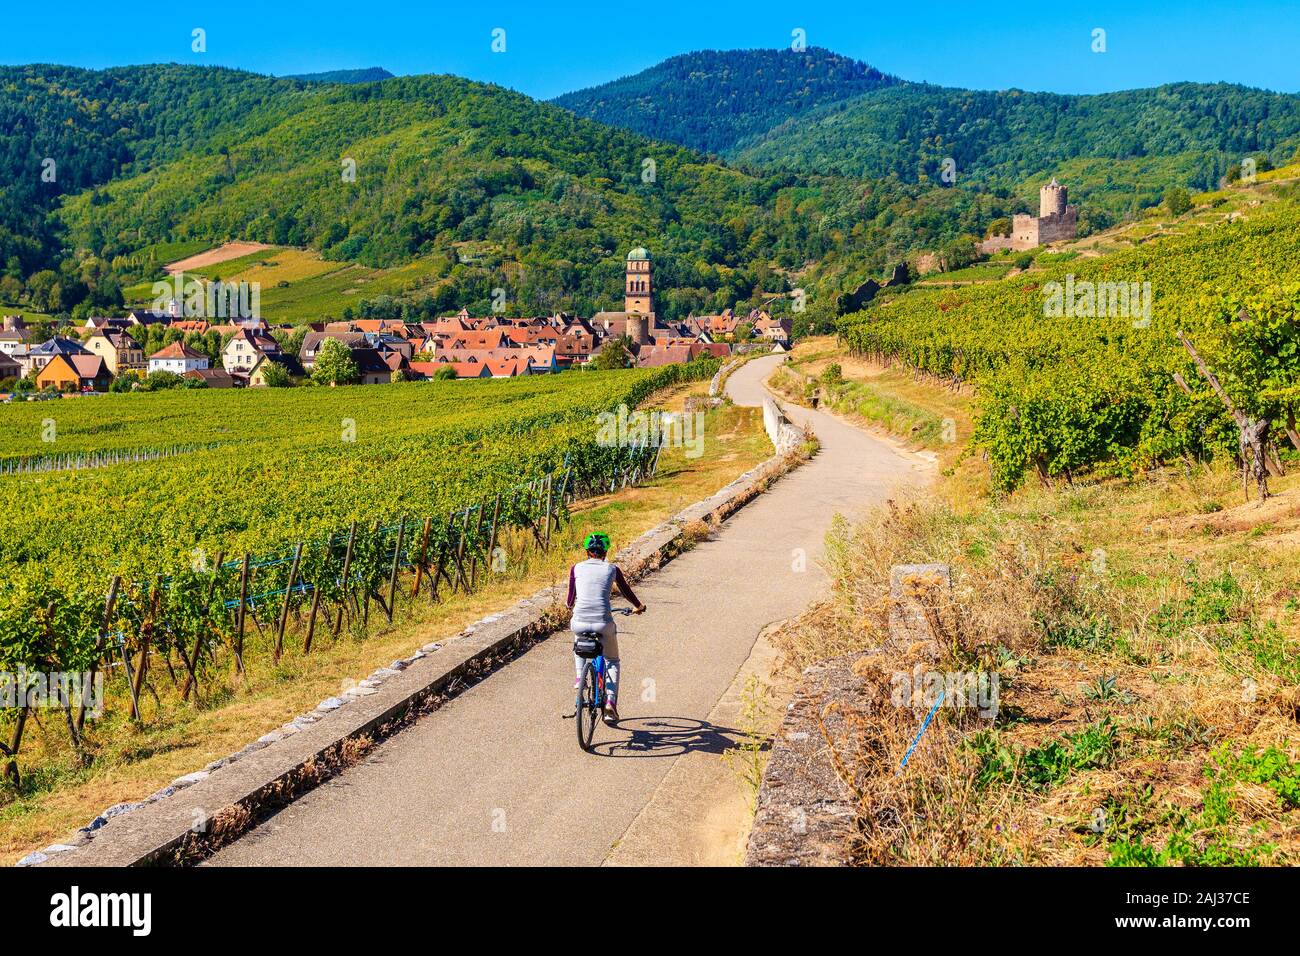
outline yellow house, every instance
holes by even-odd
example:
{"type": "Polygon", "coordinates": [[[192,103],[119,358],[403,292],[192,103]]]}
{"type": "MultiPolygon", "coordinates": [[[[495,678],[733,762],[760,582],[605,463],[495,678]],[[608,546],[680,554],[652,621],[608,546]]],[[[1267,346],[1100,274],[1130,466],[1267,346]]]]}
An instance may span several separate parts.
{"type": "Polygon", "coordinates": [[[86,339],[84,346],[87,350],[103,359],[110,373],[116,376],[127,370],[142,370],[146,367],[142,347],[133,337],[126,333],[107,330],[98,330],[86,339]]]}
{"type": "Polygon", "coordinates": [[[107,391],[112,379],[103,359],[96,355],[84,354],[65,355],[57,354],[37,373],[35,381],[38,388],[52,387],[62,391],[84,390],[107,391]]]}

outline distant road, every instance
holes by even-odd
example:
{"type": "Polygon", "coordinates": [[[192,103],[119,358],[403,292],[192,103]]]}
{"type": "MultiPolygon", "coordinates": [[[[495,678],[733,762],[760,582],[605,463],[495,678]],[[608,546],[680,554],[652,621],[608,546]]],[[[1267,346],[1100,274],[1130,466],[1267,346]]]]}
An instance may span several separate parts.
{"type": "MultiPolygon", "coordinates": [[[[821,453],[727,521],[717,536],[674,560],[635,588],[650,610],[641,617],[618,617],[623,667],[620,728],[597,728],[598,754],[581,753],[572,723],[559,717],[572,707],[572,659],[566,635],[555,635],[374,750],[364,761],[315,789],[212,858],[209,865],[472,865],[599,864],[646,803],[677,757],[688,751],[718,753],[737,736],[731,728],[710,727],[705,719],[736,676],[764,625],[795,615],[826,589],[827,581],[817,563],[832,516],[879,503],[899,482],[925,482],[929,472],[919,461],[821,412],[789,407],[792,420],[811,423],[822,444],[821,453]],[[792,571],[797,548],[807,552],[807,571],[792,571]]],[[[732,375],[726,388],[738,405],[759,405],[764,393],[760,383],[782,359],[775,355],[752,361],[732,375]]]]}

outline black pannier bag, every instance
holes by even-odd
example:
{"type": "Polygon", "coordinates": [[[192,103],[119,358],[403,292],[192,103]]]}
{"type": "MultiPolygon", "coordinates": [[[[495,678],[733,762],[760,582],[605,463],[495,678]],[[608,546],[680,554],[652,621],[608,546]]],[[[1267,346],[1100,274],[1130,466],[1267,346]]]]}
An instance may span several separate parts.
{"type": "Polygon", "coordinates": [[[591,634],[579,634],[574,643],[574,654],[580,658],[587,659],[594,659],[602,654],[602,645],[597,635],[591,634]]]}

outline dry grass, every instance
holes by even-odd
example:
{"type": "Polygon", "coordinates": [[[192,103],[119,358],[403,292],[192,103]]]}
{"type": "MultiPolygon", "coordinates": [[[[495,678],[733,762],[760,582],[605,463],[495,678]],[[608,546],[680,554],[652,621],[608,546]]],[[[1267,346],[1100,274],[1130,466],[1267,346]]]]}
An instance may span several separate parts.
{"type": "Polygon", "coordinates": [[[1028,489],[999,504],[959,512],[942,498],[890,505],[859,526],[836,525],[827,544],[834,597],[783,631],[783,651],[794,669],[825,657],[860,654],[855,670],[870,689],[863,712],[846,715],[856,732],[837,744],[841,773],[859,799],[857,861],[872,864],[1280,864],[1300,862],[1300,623],[1296,577],[1300,487],[1293,477],[1278,483],[1279,496],[1263,504],[1225,506],[1239,495],[1235,475],[1226,469],[1163,472],[1146,481],[1058,490],[1028,489]],[[995,722],[968,710],[940,707],[903,773],[896,772],[927,711],[891,703],[890,680],[918,664],[941,671],[995,671],[1000,677],[1000,707],[995,722]],[[941,651],[933,663],[921,647],[892,647],[888,641],[889,571],[894,564],[934,561],[952,566],[952,591],[929,601],[931,627],[941,651]]]}

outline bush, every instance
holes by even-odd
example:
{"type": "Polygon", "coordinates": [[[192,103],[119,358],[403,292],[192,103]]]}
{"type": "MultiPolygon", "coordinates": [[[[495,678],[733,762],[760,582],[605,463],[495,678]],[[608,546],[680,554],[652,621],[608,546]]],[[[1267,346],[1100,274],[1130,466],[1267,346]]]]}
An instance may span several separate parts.
{"type": "Polygon", "coordinates": [[[1192,208],[1192,203],[1188,191],[1182,187],[1175,186],[1166,190],[1163,199],[1163,204],[1167,212],[1173,216],[1180,216],[1192,208]]]}

